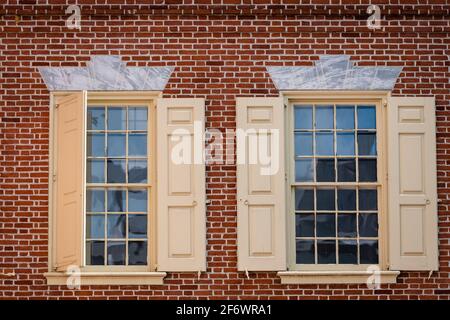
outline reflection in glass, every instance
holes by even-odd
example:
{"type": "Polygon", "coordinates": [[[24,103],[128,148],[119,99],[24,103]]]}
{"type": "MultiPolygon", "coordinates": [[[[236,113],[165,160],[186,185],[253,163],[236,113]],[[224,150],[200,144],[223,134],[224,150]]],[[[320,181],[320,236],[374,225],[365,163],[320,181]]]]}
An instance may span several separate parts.
{"type": "Polygon", "coordinates": [[[361,155],[376,155],[376,133],[372,132],[358,132],[358,154],[361,155]]]}
{"type": "Polygon", "coordinates": [[[141,214],[129,214],[128,217],[128,237],[131,238],[146,238],[147,236],[147,215],[141,214]]]}
{"type": "Polygon", "coordinates": [[[86,244],[86,264],[89,265],[104,265],[105,263],[104,241],[87,241],[86,244]]]}
{"type": "Polygon", "coordinates": [[[104,166],[104,161],[103,159],[99,160],[95,159],[88,159],[87,161],[86,174],[86,178],[88,183],[104,183],[105,179],[104,166]]]}
{"type": "Polygon", "coordinates": [[[136,133],[130,133],[128,137],[128,155],[131,156],[146,156],[147,154],[147,136],[146,134],[136,133]]]}
{"type": "Polygon", "coordinates": [[[310,213],[303,213],[299,214],[296,214],[296,237],[314,237],[314,214],[310,213]]]}
{"type": "Polygon", "coordinates": [[[141,190],[129,190],[128,193],[128,211],[131,212],[147,212],[147,190],[143,189],[141,190]]]}
{"type": "Polygon", "coordinates": [[[296,210],[303,210],[307,211],[310,210],[314,210],[314,190],[312,189],[296,188],[295,192],[295,196],[296,210]]]}
{"type": "Polygon", "coordinates": [[[313,181],[313,159],[300,159],[295,161],[296,177],[296,181],[298,182],[313,181]]]}
{"type": "Polygon", "coordinates": [[[334,211],[335,209],[335,190],[333,189],[317,189],[316,192],[316,199],[317,201],[316,206],[318,211],[334,211]]]}
{"type": "Polygon", "coordinates": [[[129,107],[128,110],[128,123],[129,121],[128,129],[131,130],[147,130],[147,108],[145,107],[129,107]]]}
{"type": "Polygon", "coordinates": [[[333,106],[316,106],[315,113],[315,119],[316,129],[331,129],[334,127],[333,122],[334,124],[333,106]]]}
{"type": "Polygon", "coordinates": [[[145,241],[131,241],[127,244],[129,245],[128,250],[129,262],[128,260],[129,265],[146,265],[147,263],[147,242],[145,241]]]}
{"type": "Polygon", "coordinates": [[[128,160],[128,183],[146,183],[147,181],[147,161],[145,160],[128,160]]]}
{"type": "Polygon", "coordinates": [[[333,133],[327,133],[320,132],[316,133],[316,155],[334,155],[334,154],[333,133]]]}
{"type": "Polygon", "coordinates": [[[352,189],[338,189],[338,210],[343,211],[352,211],[356,210],[356,190],[352,189]]]}
{"type": "Polygon", "coordinates": [[[321,213],[316,215],[317,233],[317,237],[335,237],[336,235],[335,214],[325,214],[321,213]]]}
{"type": "Polygon", "coordinates": [[[104,212],[105,210],[105,194],[103,189],[88,189],[86,193],[86,211],[89,212],[104,212]]]}
{"type": "Polygon", "coordinates": [[[359,233],[361,237],[378,237],[378,217],[377,213],[360,213],[359,216],[359,233]]]}
{"type": "Polygon", "coordinates": [[[311,156],[313,153],[313,144],[312,133],[307,133],[301,132],[303,133],[295,133],[295,155],[298,156],[311,156]]]}
{"type": "Polygon", "coordinates": [[[377,160],[375,159],[361,159],[361,158],[357,161],[359,161],[359,181],[364,182],[376,182],[377,180],[377,160]]]}
{"type": "Polygon", "coordinates": [[[354,133],[342,132],[338,133],[337,134],[337,155],[342,155],[340,156],[349,155],[355,155],[355,148],[354,133]]]}
{"type": "Polygon", "coordinates": [[[312,122],[313,124],[312,117],[313,119],[312,114],[313,114],[312,110],[312,106],[296,106],[294,109],[295,125],[295,129],[312,129],[312,122]]]}
{"type": "Polygon", "coordinates": [[[296,240],[296,263],[299,264],[314,264],[315,262],[315,251],[314,240],[296,240]]]}
{"type": "Polygon", "coordinates": [[[376,211],[377,209],[377,190],[375,189],[360,189],[359,192],[359,210],[364,211],[376,211]]]}
{"type": "Polygon", "coordinates": [[[376,127],[376,111],[375,106],[358,106],[357,108],[358,124],[358,129],[375,129],[376,127]]]}
{"type": "Polygon", "coordinates": [[[110,183],[125,183],[126,181],[126,174],[125,170],[126,162],[125,160],[113,159],[108,159],[107,162],[107,182],[110,183]]]}
{"type": "Polygon", "coordinates": [[[317,243],[317,247],[318,263],[321,264],[335,264],[336,262],[336,244],[334,240],[318,240],[317,243]]]}
{"type": "Polygon", "coordinates": [[[122,107],[108,107],[108,130],[126,130],[126,109],[122,107]]]}
{"type": "Polygon", "coordinates": [[[107,206],[108,212],[125,212],[126,210],[126,195],[124,190],[116,189],[111,189],[107,191],[108,204],[107,206]]]}
{"type": "Polygon", "coordinates": [[[104,238],[105,230],[105,217],[102,213],[101,215],[87,215],[86,218],[86,237],[89,238],[104,238]]]}
{"type": "Polygon", "coordinates": [[[354,123],[355,125],[354,116],[354,106],[336,106],[336,128],[339,129],[354,129],[354,123]]]}
{"type": "Polygon", "coordinates": [[[114,239],[120,239],[125,238],[126,234],[126,215],[122,214],[108,214],[107,217],[107,235],[109,239],[113,238],[114,239]]]}
{"type": "Polygon", "coordinates": [[[378,262],[378,241],[376,240],[360,240],[360,263],[363,264],[377,264],[378,262]]]}
{"type": "Polygon", "coordinates": [[[105,134],[101,133],[88,133],[87,136],[87,156],[90,157],[103,157],[105,154],[105,134]]]}
{"type": "Polygon", "coordinates": [[[339,248],[338,247],[339,253],[339,263],[342,264],[356,264],[358,263],[357,248],[357,244],[356,240],[339,240],[338,244],[339,248]]]}
{"type": "Polygon", "coordinates": [[[87,112],[87,129],[90,130],[104,130],[105,128],[105,108],[103,107],[88,107],[87,112]]]}
{"type": "Polygon", "coordinates": [[[316,174],[317,175],[316,180],[318,182],[334,182],[335,180],[335,169],[334,158],[325,159],[321,158],[316,160],[317,161],[316,174]]]}
{"type": "Polygon", "coordinates": [[[356,237],[357,235],[357,225],[356,214],[351,213],[347,214],[339,213],[338,216],[338,236],[341,237],[356,237]]]}
{"type": "Polygon", "coordinates": [[[349,159],[338,159],[337,163],[338,171],[338,181],[341,182],[352,182],[356,181],[356,166],[355,159],[351,158],[349,159]]]}
{"type": "Polygon", "coordinates": [[[125,265],[125,257],[126,253],[125,242],[121,241],[108,241],[107,248],[107,259],[108,265],[125,265]]]}
{"type": "Polygon", "coordinates": [[[108,133],[108,140],[107,155],[110,157],[125,157],[126,141],[126,136],[125,134],[117,133],[108,133]]]}

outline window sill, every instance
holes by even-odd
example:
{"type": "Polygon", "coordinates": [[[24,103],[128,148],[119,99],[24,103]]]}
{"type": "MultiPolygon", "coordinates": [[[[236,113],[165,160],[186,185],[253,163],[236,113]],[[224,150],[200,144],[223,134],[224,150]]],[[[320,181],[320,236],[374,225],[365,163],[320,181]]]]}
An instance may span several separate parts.
{"type": "MultiPolygon", "coordinates": [[[[276,274],[281,278],[281,284],[366,284],[370,276],[375,275],[371,272],[363,271],[281,271],[276,274]]],[[[379,280],[381,284],[396,283],[396,279],[400,272],[398,271],[380,271],[379,276],[379,280]]]]}
{"type": "MultiPolygon", "coordinates": [[[[163,285],[163,280],[167,274],[164,272],[81,272],[80,277],[81,285],[163,285]]],[[[47,280],[47,285],[66,285],[69,278],[70,277],[76,276],[76,274],[60,272],[50,272],[44,274],[47,280]]]]}

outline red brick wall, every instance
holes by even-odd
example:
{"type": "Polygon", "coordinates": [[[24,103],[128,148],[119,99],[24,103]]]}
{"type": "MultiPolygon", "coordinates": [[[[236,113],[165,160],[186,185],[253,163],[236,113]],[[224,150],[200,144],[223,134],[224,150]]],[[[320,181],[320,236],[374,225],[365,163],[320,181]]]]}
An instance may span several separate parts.
{"type": "Polygon", "coordinates": [[[174,1],[164,1],[166,5],[149,5],[163,1],[143,1],[135,5],[139,0],[81,0],[83,21],[81,31],[68,30],[65,26],[65,0],[3,0],[0,9],[0,235],[0,273],[15,272],[15,277],[0,276],[0,298],[129,298],[134,299],[165,298],[348,299],[449,299],[450,221],[450,105],[449,64],[450,46],[450,6],[437,0],[425,4],[420,0],[372,1],[382,6],[383,30],[371,31],[366,26],[367,1],[313,1],[321,5],[280,6],[298,1],[273,1],[273,6],[262,5],[267,1],[243,1],[244,5],[233,5],[241,1],[197,1],[197,3],[227,3],[231,5],[189,5],[190,1],[184,6],[171,5],[174,1]],[[204,97],[206,101],[207,128],[235,128],[235,96],[276,95],[277,91],[264,68],[270,65],[310,65],[321,54],[347,54],[360,65],[403,66],[403,71],[395,87],[395,94],[412,95],[435,95],[437,104],[439,209],[440,271],[433,274],[415,272],[401,273],[396,285],[383,285],[381,290],[368,290],[365,285],[282,285],[274,273],[251,273],[249,279],[237,272],[236,237],[236,166],[219,165],[207,167],[207,191],[212,203],[207,210],[207,271],[198,282],[196,274],[170,273],[161,286],[84,286],[79,290],[68,290],[63,286],[47,286],[43,274],[47,270],[48,208],[49,94],[37,70],[37,66],[84,66],[91,56],[99,54],[121,55],[131,66],[176,66],[175,70],[164,93],[168,97],[204,97]]]}

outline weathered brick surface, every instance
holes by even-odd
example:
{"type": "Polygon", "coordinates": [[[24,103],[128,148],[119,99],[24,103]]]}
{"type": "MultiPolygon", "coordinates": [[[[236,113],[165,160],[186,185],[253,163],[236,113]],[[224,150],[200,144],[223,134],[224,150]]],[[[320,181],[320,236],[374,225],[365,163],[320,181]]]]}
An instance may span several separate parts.
{"type": "Polygon", "coordinates": [[[450,32],[449,5],[444,1],[371,1],[382,6],[383,30],[371,31],[366,26],[368,0],[308,1],[315,4],[296,5],[297,1],[259,1],[205,0],[176,5],[178,1],[98,0],[81,0],[83,19],[81,31],[68,30],[65,26],[66,0],[3,1],[0,11],[0,273],[16,272],[13,278],[0,277],[0,298],[51,299],[119,298],[144,299],[210,298],[217,299],[247,298],[312,299],[449,299],[450,221],[449,207],[450,163],[450,91],[449,76],[450,32]],[[235,97],[240,96],[272,96],[278,93],[264,68],[270,65],[310,65],[321,54],[347,54],[360,65],[403,66],[403,71],[395,87],[394,94],[411,95],[435,95],[437,107],[437,126],[440,270],[429,277],[428,273],[403,272],[395,285],[385,285],[378,291],[368,290],[365,285],[282,285],[274,273],[250,273],[250,280],[236,270],[236,167],[232,165],[212,165],[207,167],[207,193],[212,202],[207,211],[207,271],[198,282],[196,274],[170,273],[163,286],[83,286],[81,290],[72,291],[62,287],[46,285],[43,275],[47,268],[48,208],[49,94],[37,70],[37,66],[83,66],[91,57],[98,54],[120,55],[132,66],[176,66],[175,71],[164,93],[165,97],[204,97],[206,101],[207,128],[235,128],[235,97]]]}

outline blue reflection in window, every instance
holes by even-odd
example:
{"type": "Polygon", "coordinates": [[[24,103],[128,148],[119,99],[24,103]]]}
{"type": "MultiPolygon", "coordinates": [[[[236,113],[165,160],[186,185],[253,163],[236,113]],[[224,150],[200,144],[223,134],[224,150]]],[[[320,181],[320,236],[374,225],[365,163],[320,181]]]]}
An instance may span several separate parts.
{"type": "Polygon", "coordinates": [[[297,106],[294,108],[295,124],[295,129],[312,129],[313,118],[312,115],[313,114],[312,110],[312,106],[297,106]]]}
{"type": "Polygon", "coordinates": [[[315,119],[316,129],[332,129],[333,127],[334,120],[333,111],[333,106],[317,106],[315,110],[315,119]]]}
{"type": "Polygon", "coordinates": [[[358,118],[358,128],[361,129],[375,129],[376,127],[376,111],[375,106],[358,106],[357,110],[358,118]]]}

